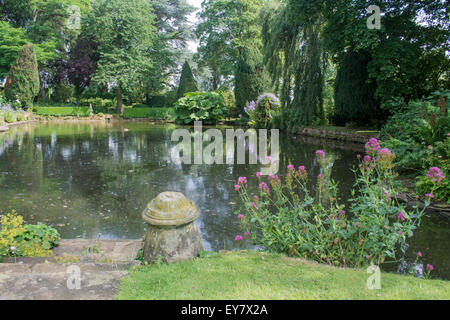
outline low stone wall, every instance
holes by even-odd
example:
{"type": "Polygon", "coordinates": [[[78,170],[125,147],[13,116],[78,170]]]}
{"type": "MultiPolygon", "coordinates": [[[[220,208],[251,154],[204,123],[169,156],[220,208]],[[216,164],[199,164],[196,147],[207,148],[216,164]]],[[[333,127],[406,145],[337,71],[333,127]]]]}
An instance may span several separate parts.
{"type": "Polygon", "coordinates": [[[319,138],[330,139],[334,140],[351,142],[358,143],[363,143],[367,142],[370,138],[378,136],[376,134],[370,135],[357,134],[356,132],[326,130],[314,128],[300,128],[297,134],[303,136],[307,136],[319,138]]]}

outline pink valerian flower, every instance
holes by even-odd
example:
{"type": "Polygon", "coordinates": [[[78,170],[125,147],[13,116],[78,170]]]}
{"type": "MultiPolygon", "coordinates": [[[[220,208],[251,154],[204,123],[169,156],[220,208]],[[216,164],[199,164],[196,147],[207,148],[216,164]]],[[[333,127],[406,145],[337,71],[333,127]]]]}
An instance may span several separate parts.
{"type": "Polygon", "coordinates": [[[417,251],[417,256],[420,257],[422,257],[422,253],[420,250],[418,253],[417,251]]]}
{"type": "Polygon", "coordinates": [[[326,159],[325,152],[322,150],[318,150],[315,152],[317,159],[317,161],[320,163],[326,159]]]}
{"type": "Polygon", "coordinates": [[[439,183],[440,185],[441,181],[446,177],[443,174],[443,173],[440,168],[436,167],[433,167],[428,171],[427,176],[432,183],[439,183]]]}
{"type": "Polygon", "coordinates": [[[357,222],[356,221],[355,226],[360,228],[363,226],[359,223],[361,222],[357,222]]]}
{"type": "Polygon", "coordinates": [[[280,178],[276,175],[269,175],[268,180],[269,178],[269,181],[272,186],[280,184],[281,182],[280,178]]]}
{"type": "Polygon", "coordinates": [[[365,145],[365,149],[367,154],[369,154],[373,152],[376,152],[381,149],[381,148],[377,139],[375,138],[371,138],[365,145]]]}
{"type": "Polygon", "coordinates": [[[235,191],[239,191],[241,187],[240,185],[235,185],[234,187],[235,191]]]}
{"type": "Polygon", "coordinates": [[[256,195],[254,195],[253,198],[256,203],[259,199],[260,198],[256,195]]]}
{"type": "Polygon", "coordinates": [[[399,235],[402,235],[403,234],[402,231],[397,231],[398,236],[399,235]]]}
{"type": "Polygon", "coordinates": [[[247,178],[245,177],[239,177],[238,180],[237,184],[240,185],[246,185],[247,183],[247,178]]]}
{"type": "Polygon", "coordinates": [[[295,169],[294,165],[288,165],[287,168],[289,171],[295,171],[295,169]]]}
{"type": "Polygon", "coordinates": [[[433,148],[433,146],[429,145],[428,148],[430,150],[434,149],[433,148]]]}
{"type": "Polygon", "coordinates": [[[270,189],[268,185],[264,182],[263,182],[259,185],[259,189],[264,192],[269,193],[270,193],[270,189]]]}
{"type": "Polygon", "coordinates": [[[238,221],[239,220],[243,220],[244,219],[244,215],[240,214],[237,216],[238,221]]]}
{"type": "Polygon", "coordinates": [[[237,235],[235,238],[235,241],[239,241],[243,240],[243,237],[241,235],[237,235]]]}
{"type": "Polygon", "coordinates": [[[396,218],[402,221],[405,221],[406,220],[402,212],[400,212],[394,216],[396,217],[396,218]]]}
{"type": "Polygon", "coordinates": [[[248,231],[244,233],[245,238],[246,237],[249,237],[250,235],[250,231],[249,233],[248,231]]]}
{"type": "Polygon", "coordinates": [[[357,159],[361,159],[361,155],[359,153],[357,156],[357,159]]]}
{"type": "Polygon", "coordinates": [[[430,193],[426,193],[428,194],[425,194],[425,198],[426,196],[429,200],[430,199],[434,198],[434,195],[430,193]]]}
{"type": "Polygon", "coordinates": [[[261,172],[257,172],[256,175],[257,178],[259,178],[263,175],[262,174],[261,172]]]}
{"type": "Polygon", "coordinates": [[[387,148],[384,148],[378,151],[378,153],[379,155],[384,156],[388,155],[392,155],[391,151],[387,148]]]}
{"type": "Polygon", "coordinates": [[[308,176],[308,174],[304,166],[299,166],[298,169],[298,175],[302,180],[306,180],[308,176]]]}
{"type": "Polygon", "coordinates": [[[257,209],[257,207],[254,201],[253,203],[252,201],[251,206],[251,207],[255,209],[256,211],[257,209]]]}
{"type": "Polygon", "coordinates": [[[431,264],[427,264],[427,270],[429,271],[433,271],[434,269],[434,268],[431,264]]]}

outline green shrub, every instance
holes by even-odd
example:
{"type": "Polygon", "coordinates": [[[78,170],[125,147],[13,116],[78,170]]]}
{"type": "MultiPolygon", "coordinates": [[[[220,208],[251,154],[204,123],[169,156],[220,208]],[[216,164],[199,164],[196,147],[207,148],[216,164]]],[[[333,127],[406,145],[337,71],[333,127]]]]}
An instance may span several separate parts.
{"type": "Polygon", "coordinates": [[[226,115],[226,108],[223,100],[220,94],[213,92],[192,92],[187,94],[176,102],[174,111],[175,121],[180,124],[190,124],[196,121],[202,121],[208,124],[214,124],[226,115]]]}
{"type": "Polygon", "coordinates": [[[167,120],[170,118],[170,114],[172,110],[171,108],[126,108],[124,109],[123,118],[125,119],[129,119],[142,118],[160,120],[167,120]]]}
{"type": "Polygon", "coordinates": [[[36,112],[38,115],[45,116],[69,116],[86,117],[90,116],[90,114],[89,107],[38,107],[36,112]]]}
{"type": "Polygon", "coordinates": [[[233,90],[230,89],[226,87],[221,87],[215,92],[219,93],[224,101],[224,104],[227,110],[227,116],[230,117],[237,117],[238,115],[238,111],[236,105],[236,101],[233,90]]]}
{"type": "Polygon", "coordinates": [[[8,123],[13,123],[17,121],[17,116],[15,112],[9,111],[5,111],[3,115],[4,117],[4,121],[8,123]]]}
{"type": "Polygon", "coordinates": [[[0,241],[0,257],[17,256],[24,256],[31,257],[35,256],[42,257],[52,256],[51,249],[59,244],[59,234],[57,230],[53,228],[40,223],[36,225],[23,224],[23,218],[14,212],[1,216],[0,241]]]}
{"type": "Polygon", "coordinates": [[[52,100],[55,102],[60,103],[70,103],[72,100],[73,95],[74,97],[74,87],[72,86],[67,85],[63,84],[60,84],[54,88],[54,92],[52,96],[52,100]]]}
{"type": "MultiPolygon", "coordinates": [[[[382,264],[387,259],[397,259],[398,251],[420,224],[424,210],[413,209],[409,210],[396,199],[398,190],[395,178],[393,161],[395,157],[388,149],[380,149],[377,139],[371,139],[366,146],[367,155],[356,170],[357,180],[350,200],[350,208],[345,212],[345,206],[339,200],[337,184],[330,179],[333,159],[320,150],[316,151],[316,160],[320,167],[320,172],[313,193],[308,188],[308,173],[303,165],[297,169],[292,165],[288,165],[288,174],[283,181],[277,176],[269,176],[268,183],[264,182],[259,174],[260,183],[257,195],[250,194],[247,187],[247,178],[240,177],[234,189],[239,192],[244,208],[236,213],[245,232],[244,236],[251,236],[255,243],[263,246],[268,250],[338,266],[361,267],[373,264],[382,264]]],[[[244,240],[243,236],[237,236],[235,240],[244,240]]],[[[427,200],[425,208],[430,204],[427,200]]]]}
{"type": "Polygon", "coordinates": [[[147,101],[147,105],[151,107],[155,107],[162,108],[169,107],[168,102],[166,95],[153,95],[149,97],[147,101]]]}
{"type": "MultiPolygon", "coordinates": [[[[448,145],[448,134],[450,131],[450,120],[448,116],[448,107],[444,101],[435,97],[427,100],[411,102],[408,106],[398,106],[399,112],[390,118],[382,129],[380,137],[385,140],[382,145],[392,150],[397,156],[396,163],[401,171],[409,171],[422,170],[435,166],[442,167],[448,171],[449,148],[448,145]]],[[[450,92],[446,93],[439,92],[440,95],[447,96],[450,92]]]]}

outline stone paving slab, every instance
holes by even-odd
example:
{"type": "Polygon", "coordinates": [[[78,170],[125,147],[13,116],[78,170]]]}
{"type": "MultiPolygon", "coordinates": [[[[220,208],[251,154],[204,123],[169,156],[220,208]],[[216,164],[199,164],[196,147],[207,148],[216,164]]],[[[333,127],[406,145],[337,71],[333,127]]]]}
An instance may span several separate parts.
{"type": "Polygon", "coordinates": [[[89,240],[76,239],[72,240],[61,240],[60,245],[53,250],[54,256],[46,258],[9,258],[0,263],[0,300],[8,299],[31,300],[99,300],[112,299],[116,293],[121,278],[126,275],[131,267],[140,264],[135,259],[141,246],[141,240],[89,240]],[[80,289],[70,289],[70,284],[74,278],[73,267],[78,267],[80,278],[80,289]]]}

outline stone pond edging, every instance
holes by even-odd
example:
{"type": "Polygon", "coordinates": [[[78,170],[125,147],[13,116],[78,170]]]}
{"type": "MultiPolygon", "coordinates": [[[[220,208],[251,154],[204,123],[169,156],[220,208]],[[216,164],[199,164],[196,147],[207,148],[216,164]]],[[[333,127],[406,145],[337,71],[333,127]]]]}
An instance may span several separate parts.
{"type": "Polygon", "coordinates": [[[362,144],[366,143],[369,139],[373,137],[377,137],[377,134],[370,135],[358,134],[354,132],[342,131],[326,130],[315,128],[299,128],[297,135],[328,139],[335,140],[351,142],[356,143],[362,143],[362,144]]]}

